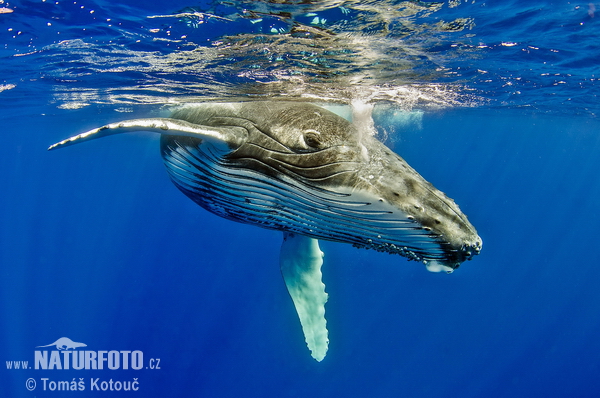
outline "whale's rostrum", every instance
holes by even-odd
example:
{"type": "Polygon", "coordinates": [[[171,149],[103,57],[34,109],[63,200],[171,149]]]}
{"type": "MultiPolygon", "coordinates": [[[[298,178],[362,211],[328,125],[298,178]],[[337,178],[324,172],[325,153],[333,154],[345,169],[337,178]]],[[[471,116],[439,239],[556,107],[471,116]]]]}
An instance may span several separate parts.
{"type": "Polygon", "coordinates": [[[308,345],[314,358],[320,361],[326,355],[328,340],[324,311],[327,298],[321,279],[322,254],[318,245],[318,239],[349,243],[357,247],[397,254],[425,264],[429,270],[450,272],[481,251],[482,242],[475,229],[453,201],[426,181],[400,157],[369,134],[361,134],[352,123],[323,108],[308,103],[258,101],[254,102],[193,104],[179,108],[168,118],[136,119],[113,123],[54,144],[49,150],[122,132],[151,131],[161,134],[160,149],[167,170],[174,184],[185,194],[205,209],[228,219],[282,231],[284,236],[280,260],[282,274],[299,316],[308,345]]]}

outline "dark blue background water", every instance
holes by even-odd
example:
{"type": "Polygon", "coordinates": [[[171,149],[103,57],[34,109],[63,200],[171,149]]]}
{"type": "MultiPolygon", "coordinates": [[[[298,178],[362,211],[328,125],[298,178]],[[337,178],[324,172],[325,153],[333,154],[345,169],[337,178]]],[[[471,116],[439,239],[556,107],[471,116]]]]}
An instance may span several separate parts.
{"type": "MultiPolygon", "coordinates": [[[[401,258],[325,241],[321,246],[326,255],[323,273],[329,300],[326,306],[330,341],[328,356],[319,364],[310,357],[294,309],[277,268],[281,234],[217,218],[194,204],[170,183],[159,156],[157,137],[140,134],[117,136],[48,153],[47,146],[68,136],[116,120],[154,114],[158,106],[127,104],[128,112],[114,112],[124,104],[91,104],[80,109],[61,109],[47,90],[20,76],[12,54],[1,60],[11,68],[4,82],[17,87],[0,93],[2,104],[2,145],[0,149],[0,322],[0,395],[4,397],[72,396],[327,397],[339,396],[376,397],[596,397],[600,392],[600,318],[598,254],[600,139],[595,111],[562,102],[569,97],[594,105],[598,90],[591,69],[576,69],[582,78],[575,83],[585,94],[562,84],[554,107],[544,91],[526,91],[514,105],[493,101],[502,91],[487,92],[487,101],[474,108],[426,109],[421,124],[406,125],[386,141],[429,181],[456,200],[485,241],[482,254],[450,275],[427,273],[422,265],[401,258]],[[5,370],[4,361],[29,361],[32,367],[34,347],[52,342],[66,336],[92,350],[142,350],[146,361],[160,357],[160,369],[122,370],[5,370]],[[140,391],[127,393],[42,391],[41,377],[54,381],[97,378],[139,382],[140,391]],[[37,389],[30,393],[25,386],[27,378],[37,379],[37,389]],[[536,111],[524,106],[528,102],[545,105],[536,111]]],[[[154,13],[174,13],[179,8],[153,4],[154,13]]],[[[469,62],[469,68],[489,66],[485,58],[469,62]]],[[[497,9],[509,15],[520,15],[524,10],[497,9]]],[[[519,42],[519,29],[513,28],[511,41],[519,42]]],[[[520,61],[514,60],[505,69],[518,70],[520,61]]],[[[45,58],[32,58],[30,69],[45,58]]],[[[561,65],[557,70],[567,75],[570,69],[561,65]]]]}

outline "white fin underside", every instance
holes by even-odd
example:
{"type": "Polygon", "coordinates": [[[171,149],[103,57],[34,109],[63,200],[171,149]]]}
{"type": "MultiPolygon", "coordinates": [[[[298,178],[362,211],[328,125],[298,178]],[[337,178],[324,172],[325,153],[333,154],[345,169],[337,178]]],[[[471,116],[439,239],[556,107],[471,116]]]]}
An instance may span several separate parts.
{"type": "Polygon", "coordinates": [[[301,323],[307,345],[311,352],[312,357],[319,362],[323,360],[327,352],[328,346],[328,332],[326,327],[325,310],[324,306],[328,297],[322,279],[321,267],[323,263],[323,255],[318,244],[318,240],[301,235],[289,233],[284,233],[284,238],[281,249],[280,260],[281,271],[289,293],[292,299],[301,323]]]}

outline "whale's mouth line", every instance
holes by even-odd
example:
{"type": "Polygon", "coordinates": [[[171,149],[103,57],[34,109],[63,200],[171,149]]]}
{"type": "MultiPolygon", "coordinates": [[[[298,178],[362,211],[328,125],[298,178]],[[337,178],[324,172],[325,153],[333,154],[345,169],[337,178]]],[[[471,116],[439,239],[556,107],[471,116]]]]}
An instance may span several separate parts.
{"type": "MultiPolygon", "coordinates": [[[[254,224],[267,228],[297,233],[318,239],[350,243],[357,247],[397,254],[419,262],[435,261],[456,269],[455,261],[451,260],[460,251],[452,248],[432,231],[426,231],[415,221],[410,219],[398,209],[391,210],[358,193],[312,186],[289,178],[275,178],[250,170],[238,167],[226,160],[215,158],[201,147],[185,145],[178,142],[163,145],[163,157],[171,178],[177,187],[201,206],[214,213],[239,222],[254,224]]],[[[263,162],[266,167],[271,167],[263,162]]]]}
{"type": "Polygon", "coordinates": [[[248,159],[262,163],[265,166],[276,169],[281,166],[289,173],[300,179],[313,182],[322,181],[332,178],[345,173],[353,173],[360,169],[361,163],[351,157],[347,160],[333,160],[335,156],[326,157],[330,154],[335,154],[344,145],[336,145],[328,148],[309,151],[299,153],[291,152],[286,152],[275,150],[253,142],[247,142],[246,153],[253,153],[252,148],[256,151],[261,152],[262,157],[254,153],[250,156],[241,154],[234,152],[232,156],[239,160],[248,159]],[[261,159],[270,159],[274,164],[269,164],[261,159]],[[321,177],[312,177],[308,174],[314,174],[321,175],[321,177]],[[335,172],[330,169],[340,169],[335,172]]]}

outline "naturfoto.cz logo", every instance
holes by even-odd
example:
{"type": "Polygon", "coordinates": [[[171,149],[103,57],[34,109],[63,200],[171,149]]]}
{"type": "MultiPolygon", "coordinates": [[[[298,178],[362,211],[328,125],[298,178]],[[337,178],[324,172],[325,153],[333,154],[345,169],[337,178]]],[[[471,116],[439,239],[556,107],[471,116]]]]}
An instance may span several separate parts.
{"type": "Polygon", "coordinates": [[[144,365],[143,358],[143,352],[138,350],[134,351],[120,351],[112,350],[108,351],[102,350],[98,351],[82,350],[75,350],[80,347],[87,347],[87,345],[82,343],[74,342],[68,338],[62,337],[52,344],[35,347],[37,348],[55,346],[58,350],[46,351],[35,350],[34,355],[34,368],[47,370],[58,369],[73,369],[78,370],[87,369],[103,369],[107,368],[112,370],[123,369],[132,369],[137,370],[142,369],[144,365]]]}
{"type": "MultiPolygon", "coordinates": [[[[86,350],[87,344],[76,342],[66,337],[62,337],[51,344],[36,346],[34,351],[33,370],[123,370],[160,369],[160,358],[151,358],[145,363],[143,351],[138,350],[86,350]]],[[[79,378],[78,382],[74,379],[69,381],[61,380],[51,380],[47,377],[38,379],[28,378],[25,383],[27,390],[33,391],[39,384],[44,391],[48,390],[53,391],[58,390],[83,391],[87,389],[102,391],[139,390],[140,386],[137,378],[127,381],[102,380],[98,377],[89,379],[89,383],[85,383],[84,378],[79,378]]],[[[6,361],[7,369],[19,370],[32,370],[31,361],[6,361]]]]}

